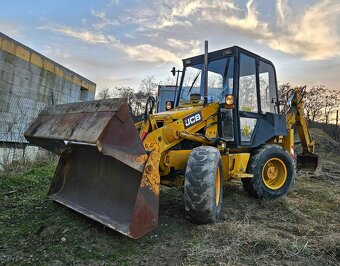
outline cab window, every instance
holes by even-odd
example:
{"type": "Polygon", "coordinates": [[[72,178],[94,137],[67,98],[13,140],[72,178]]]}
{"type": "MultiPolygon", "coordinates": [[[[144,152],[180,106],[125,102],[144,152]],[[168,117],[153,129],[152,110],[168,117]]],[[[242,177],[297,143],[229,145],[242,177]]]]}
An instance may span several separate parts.
{"type": "Polygon", "coordinates": [[[270,112],[273,113],[275,112],[276,90],[277,87],[275,78],[275,74],[273,66],[269,64],[262,61],[260,61],[259,68],[259,77],[260,89],[261,105],[261,109],[262,113],[270,112]]]}
{"type": "Polygon", "coordinates": [[[256,59],[241,53],[240,56],[240,63],[239,86],[239,110],[249,112],[258,112],[257,92],[256,87],[256,59]]]}
{"type": "MultiPolygon", "coordinates": [[[[226,67],[227,60],[228,59],[224,58],[222,59],[216,60],[209,62],[208,67],[208,102],[221,102],[223,98],[223,87],[224,75],[226,67]]],[[[204,89],[202,85],[202,89],[201,95],[203,95],[203,91],[204,89]]],[[[202,75],[202,79],[204,78],[202,75]]]]}
{"type": "MultiPolygon", "coordinates": [[[[223,103],[224,101],[225,95],[232,94],[233,92],[233,79],[234,57],[228,57],[215,60],[209,62],[208,67],[208,102],[216,102],[223,103]]],[[[184,78],[183,82],[182,91],[180,96],[180,100],[185,100],[189,99],[190,94],[196,93],[195,94],[199,93],[203,100],[204,90],[204,77],[203,73],[204,69],[204,63],[199,63],[201,64],[192,65],[185,68],[184,78]]]]}
{"type": "MultiPolygon", "coordinates": [[[[258,113],[257,89],[256,80],[256,62],[255,58],[246,55],[241,53],[240,56],[239,84],[239,111],[244,112],[258,113]]],[[[257,120],[256,118],[244,117],[243,118],[241,114],[240,119],[240,136],[242,142],[250,142],[253,135],[257,120]]]]}

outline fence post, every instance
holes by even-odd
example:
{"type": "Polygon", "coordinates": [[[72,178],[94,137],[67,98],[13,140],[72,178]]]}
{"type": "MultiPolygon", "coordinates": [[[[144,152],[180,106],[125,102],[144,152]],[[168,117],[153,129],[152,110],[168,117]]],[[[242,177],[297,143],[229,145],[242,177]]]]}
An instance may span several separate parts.
{"type": "Polygon", "coordinates": [[[336,133],[335,137],[336,141],[338,141],[339,127],[338,126],[339,114],[339,110],[337,110],[336,115],[336,133]]]}

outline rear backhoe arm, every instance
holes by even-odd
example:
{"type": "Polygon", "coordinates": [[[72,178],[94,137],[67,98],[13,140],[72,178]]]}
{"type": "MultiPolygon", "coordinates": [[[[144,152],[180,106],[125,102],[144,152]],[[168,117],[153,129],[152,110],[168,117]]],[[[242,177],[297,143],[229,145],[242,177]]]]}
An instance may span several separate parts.
{"type": "Polygon", "coordinates": [[[288,102],[289,108],[286,114],[286,120],[288,135],[284,137],[284,145],[287,150],[294,156],[294,131],[293,126],[295,126],[298,132],[299,138],[301,143],[302,153],[297,155],[297,164],[298,168],[306,168],[314,171],[321,166],[317,155],[314,154],[315,148],[315,141],[311,137],[306,119],[303,115],[303,92],[304,88],[294,88],[291,92],[288,102]]]}
{"type": "Polygon", "coordinates": [[[300,88],[296,88],[292,93],[290,100],[290,108],[286,114],[287,128],[288,130],[292,129],[292,126],[295,125],[298,132],[299,138],[300,139],[303,152],[309,152],[314,153],[315,141],[313,141],[310,135],[307,122],[303,115],[303,96],[300,88]]]}

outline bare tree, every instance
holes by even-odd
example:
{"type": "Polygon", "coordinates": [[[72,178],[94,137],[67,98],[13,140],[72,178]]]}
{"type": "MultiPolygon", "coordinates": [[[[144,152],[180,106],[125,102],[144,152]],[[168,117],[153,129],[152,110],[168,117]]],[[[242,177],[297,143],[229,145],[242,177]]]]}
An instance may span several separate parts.
{"type": "Polygon", "coordinates": [[[104,88],[99,91],[97,95],[97,99],[104,99],[117,97],[126,99],[134,115],[140,115],[144,112],[147,99],[151,96],[155,96],[155,93],[158,87],[158,84],[153,76],[148,76],[142,80],[138,91],[131,87],[127,86],[117,86],[111,89],[108,88],[104,88]]]}
{"type": "MultiPolygon", "coordinates": [[[[340,99],[338,91],[328,89],[323,85],[317,85],[319,86],[314,86],[310,89],[307,89],[304,93],[303,97],[304,105],[304,109],[308,120],[310,120],[314,125],[316,121],[325,123],[327,125],[330,121],[334,111],[340,106],[339,99],[340,99]]],[[[287,94],[293,87],[288,83],[279,86],[279,93],[280,101],[285,102],[287,101],[287,94]]]]}
{"type": "Polygon", "coordinates": [[[292,87],[290,83],[286,83],[284,84],[280,84],[278,88],[279,100],[281,102],[284,104],[288,101],[287,96],[288,91],[292,89],[292,87]]]}
{"type": "Polygon", "coordinates": [[[139,90],[135,95],[135,100],[136,98],[134,113],[137,115],[141,115],[145,109],[146,101],[149,96],[150,96],[147,91],[145,91],[139,90]]]}
{"type": "Polygon", "coordinates": [[[154,76],[147,76],[146,78],[141,81],[140,87],[140,91],[145,92],[147,96],[154,96],[156,91],[158,87],[158,84],[155,79],[154,76]]]}
{"type": "Polygon", "coordinates": [[[160,80],[159,85],[176,85],[176,77],[172,76],[173,75],[169,75],[163,80],[165,81],[161,81],[160,80]]]}
{"type": "Polygon", "coordinates": [[[309,90],[306,91],[304,98],[304,106],[306,113],[307,119],[313,122],[313,125],[315,121],[319,120],[322,114],[322,110],[325,104],[324,99],[326,92],[325,86],[321,85],[317,85],[319,86],[314,86],[309,90]]]}
{"type": "Polygon", "coordinates": [[[255,75],[251,75],[247,76],[244,76],[240,77],[239,86],[239,92],[240,90],[239,97],[239,102],[240,110],[245,111],[253,111],[257,110],[257,99],[256,86],[256,82],[255,75]]]}
{"type": "Polygon", "coordinates": [[[326,93],[323,99],[324,105],[324,122],[327,126],[330,121],[331,116],[336,109],[336,108],[340,106],[339,101],[339,93],[336,93],[338,92],[334,90],[330,90],[326,89],[326,93]]]}
{"type": "Polygon", "coordinates": [[[136,92],[133,88],[129,87],[121,86],[123,87],[115,87],[113,90],[113,95],[114,97],[125,98],[131,109],[134,115],[141,115],[144,111],[147,98],[152,95],[152,90],[149,89],[151,83],[149,79],[146,83],[145,79],[143,84],[143,80],[142,82],[143,86],[145,86],[146,87],[142,87],[142,85],[140,90],[136,92]]]}
{"type": "Polygon", "coordinates": [[[129,87],[121,86],[123,87],[116,87],[113,89],[115,97],[124,98],[126,99],[128,104],[132,107],[135,101],[135,93],[133,88],[129,87]]]}
{"type": "Polygon", "coordinates": [[[223,77],[219,74],[213,72],[209,72],[210,76],[209,74],[208,83],[208,88],[216,88],[221,89],[223,86],[223,77]]]}
{"type": "Polygon", "coordinates": [[[110,92],[110,89],[108,88],[102,88],[98,93],[96,98],[99,99],[105,99],[112,98],[112,96],[110,92]]]}

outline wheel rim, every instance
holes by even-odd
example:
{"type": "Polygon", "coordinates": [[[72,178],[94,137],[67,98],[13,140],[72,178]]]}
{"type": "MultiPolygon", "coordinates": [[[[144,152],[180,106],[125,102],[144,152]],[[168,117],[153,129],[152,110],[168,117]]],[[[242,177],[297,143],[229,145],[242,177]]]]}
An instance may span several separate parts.
{"type": "Polygon", "coordinates": [[[215,196],[216,206],[220,205],[219,204],[220,198],[221,180],[220,175],[220,171],[219,167],[217,167],[215,183],[215,196]]]}
{"type": "Polygon", "coordinates": [[[281,159],[277,158],[273,158],[269,160],[268,160],[264,166],[262,172],[262,177],[263,181],[267,187],[273,190],[276,190],[282,187],[285,183],[287,179],[287,169],[285,164],[281,159]]]}

